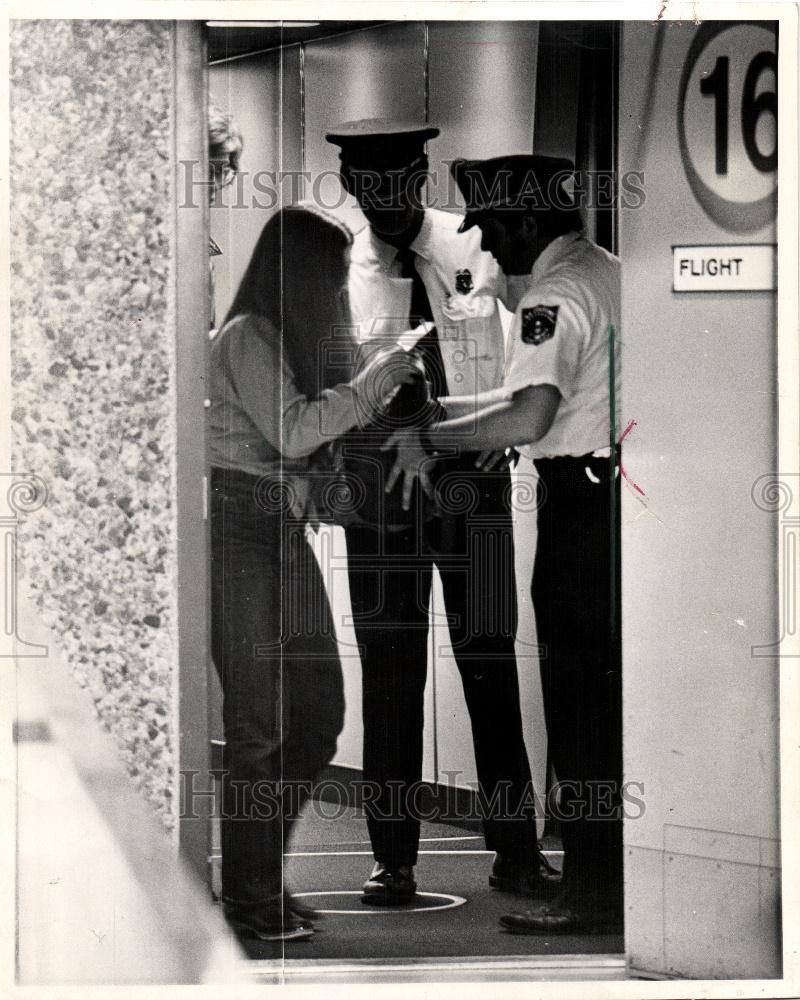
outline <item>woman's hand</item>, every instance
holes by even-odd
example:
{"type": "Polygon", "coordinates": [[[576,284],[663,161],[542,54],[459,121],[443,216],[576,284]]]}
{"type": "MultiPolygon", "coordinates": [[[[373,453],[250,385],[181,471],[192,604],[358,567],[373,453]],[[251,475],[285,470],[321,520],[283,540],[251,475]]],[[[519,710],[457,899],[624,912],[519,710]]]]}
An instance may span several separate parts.
{"type": "Polygon", "coordinates": [[[428,498],[434,499],[434,491],[429,472],[433,461],[422,446],[418,429],[414,428],[406,428],[393,432],[381,447],[381,451],[386,451],[393,447],[397,448],[396,460],[387,480],[385,492],[389,493],[402,475],[403,479],[402,509],[408,511],[414,484],[417,477],[428,498]]]}

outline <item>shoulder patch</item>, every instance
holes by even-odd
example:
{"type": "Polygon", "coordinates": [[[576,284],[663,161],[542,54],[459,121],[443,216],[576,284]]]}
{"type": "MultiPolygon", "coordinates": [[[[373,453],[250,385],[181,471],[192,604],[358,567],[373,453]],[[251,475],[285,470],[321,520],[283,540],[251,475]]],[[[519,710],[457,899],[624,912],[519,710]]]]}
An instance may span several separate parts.
{"type": "Polygon", "coordinates": [[[523,342],[537,346],[553,337],[555,332],[559,306],[535,305],[537,306],[522,309],[521,335],[523,342]]]}

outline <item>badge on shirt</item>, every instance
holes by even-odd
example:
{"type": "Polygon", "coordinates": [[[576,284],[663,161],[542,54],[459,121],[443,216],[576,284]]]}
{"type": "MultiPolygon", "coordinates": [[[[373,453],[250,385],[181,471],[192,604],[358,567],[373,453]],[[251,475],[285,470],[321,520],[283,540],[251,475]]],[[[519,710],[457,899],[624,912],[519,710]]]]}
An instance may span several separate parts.
{"type": "Polygon", "coordinates": [[[523,308],[522,313],[521,333],[523,342],[537,346],[553,337],[556,325],[559,307],[553,306],[538,305],[530,308],[523,308]]]}
{"type": "Polygon", "coordinates": [[[460,294],[468,294],[474,287],[471,273],[469,269],[461,269],[456,271],[455,276],[455,284],[456,292],[460,294]]]}

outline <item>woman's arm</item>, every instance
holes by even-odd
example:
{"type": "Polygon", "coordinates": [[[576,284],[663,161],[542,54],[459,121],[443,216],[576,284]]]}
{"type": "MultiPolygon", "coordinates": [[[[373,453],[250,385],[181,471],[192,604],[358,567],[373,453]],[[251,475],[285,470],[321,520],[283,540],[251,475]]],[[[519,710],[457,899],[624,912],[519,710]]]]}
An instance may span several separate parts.
{"type": "Polygon", "coordinates": [[[371,356],[358,375],[350,381],[322,391],[317,399],[309,399],[300,393],[288,368],[284,369],[281,452],[287,457],[295,458],[309,455],[322,444],[334,440],[353,428],[365,426],[373,421],[398,388],[418,375],[418,363],[408,352],[397,346],[382,349],[371,356]]]}
{"type": "Polygon", "coordinates": [[[281,425],[281,435],[279,449],[283,455],[289,458],[300,458],[311,454],[324,443],[335,440],[354,427],[369,420],[373,410],[369,404],[369,396],[359,379],[324,390],[316,399],[309,399],[298,391],[291,375],[287,373],[282,386],[281,425]]]}
{"type": "Polygon", "coordinates": [[[398,348],[375,358],[352,380],[322,391],[317,398],[309,398],[300,391],[289,367],[269,339],[261,335],[249,318],[243,318],[219,335],[226,337],[227,368],[243,409],[267,441],[286,458],[300,458],[310,455],[325,443],[333,440],[359,424],[369,422],[382,404],[388,391],[410,379],[414,366],[404,351],[398,348]]]}

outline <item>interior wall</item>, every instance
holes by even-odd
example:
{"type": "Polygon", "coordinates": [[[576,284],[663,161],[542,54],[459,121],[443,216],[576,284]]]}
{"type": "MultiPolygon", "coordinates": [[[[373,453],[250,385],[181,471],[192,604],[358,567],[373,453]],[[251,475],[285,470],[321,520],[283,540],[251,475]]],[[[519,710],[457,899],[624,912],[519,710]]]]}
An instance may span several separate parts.
{"type": "Polygon", "coordinates": [[[568,111],[577,108],[580,80],[580,48],[574,43],[580,39],[581,26],[566,22],[543,22],[540,27],[537,68],[537,97],[533,139],[533,152],[538,155],[562,157],[575,161],[577,145],[577,115],[568,111]]]}
{"type": "Polygon", "coordinates": [[[429,121],[440,128],[440,135],[429,143],[428,154],[432,178],[429,187],[429,203],[450,211],[463,211],[464,200],[450,176],[449,164],[456,158],[487,158],[503,154],[530,153],[532,148],[539,28],[537,21],[455,21],[433,21],[428,24],[429,121]]]}
{"type": "MultiPolygon", "coordinates": [[[[626,781],[643,783],[626,824],[627,943],[632,965],[689,978],[771,977],[780,973],[779,885],[778,659],[754,655],[753,647],[777,639],[776,513],[757,498],[757,480],[776,470],[776,296],[770,292],[672,292],[672,245],[772,243],[775,239],[774,220],[748,233],[733,233],[715,221],[692,194],[681,155],[676,112],[681,74],[698,28],[682,23],[628,23],[624,25],[620,95],[621,169],[643,171],[645,202],[621,212],[623,421],[636,421],[624,445],[624,468],[645,494],[628,487],[623,492],[623,642],[626,781]]],[[[767,30],[730,28],[695,73],[711,71],[721,50],[730,60],[732,87],[739,87],[752,54],[775,47],[767,30]],[[753,44],[747,31],[762,31],[753,44]]],[[[740,101],[733,93],[728,176],[715,181],[745,201],[776,181],[747,165],[738,124],[740,101]]],[[[687,127],[697,139],[696,154],[713,177],[714,104],[702,96],[695,74],[687,127]]],[[[775,85],[768,72],[758,83],[762,90],[775,85]]],[[[768,128],[759,139],[769,148],[768,128]]]]}

